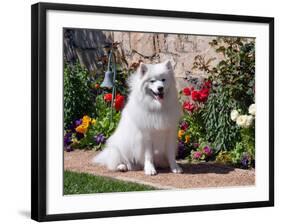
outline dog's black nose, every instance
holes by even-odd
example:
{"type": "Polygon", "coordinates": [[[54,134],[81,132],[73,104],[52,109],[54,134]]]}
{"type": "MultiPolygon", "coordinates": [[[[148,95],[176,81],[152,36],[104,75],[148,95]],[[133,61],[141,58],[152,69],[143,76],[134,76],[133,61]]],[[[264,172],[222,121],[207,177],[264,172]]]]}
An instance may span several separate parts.
{"type": "Polygon", "coordinates": [[[164,88],[165,87],[158,87],[158,91],[161,92],[163,92],[164,88]]]}

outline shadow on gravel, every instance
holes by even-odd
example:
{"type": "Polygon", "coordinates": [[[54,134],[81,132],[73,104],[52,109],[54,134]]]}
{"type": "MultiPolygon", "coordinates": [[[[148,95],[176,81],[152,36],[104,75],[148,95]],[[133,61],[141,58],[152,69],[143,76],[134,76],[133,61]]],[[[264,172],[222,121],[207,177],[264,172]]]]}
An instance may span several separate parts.
{"type": "MultiPolygon", "coordinates": [[[[222,174],[226,174],[234,170],[234,167],[229,166],[225,165],[218,164],[202,163],[200,164],[179,164],[182,168],[184,172],[184,174],[202,174],[211,173],[222,174]]],[[[168,169],[157,169],[159,173],[168,173],[171,171],[168,169]]]]}

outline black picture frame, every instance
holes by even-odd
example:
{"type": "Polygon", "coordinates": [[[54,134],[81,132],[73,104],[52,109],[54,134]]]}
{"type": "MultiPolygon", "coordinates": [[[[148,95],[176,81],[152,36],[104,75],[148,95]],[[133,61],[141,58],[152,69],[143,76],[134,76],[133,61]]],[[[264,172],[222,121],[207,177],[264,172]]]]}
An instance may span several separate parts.
{"type": "Polygon", "coordinates": [[[67,4],[45,3],[32,4],[31,17],[31,39],[32,43],[31,48],[31,57],[32,61],[31,70],[32,81],[31,86],[32,105],[31,106],[31,125],[32,129],[31,138],[32,147],[31,160],[32,161],[31,168],[31,218],[38,221],[46,221],[78,219],[141,215],[186,212],[213,210],[248,208],[274,206],[274,18],[268,17],[261,17],[219,14],[201,13],[177,11],[170,11],[130,8],[109,7],[82,5],[67,4]],[[46,12],[49,10],[57,10],[81,12],[85,12],[89,13],[94,12],[117,14],[161,17],[170,17],[224,21],[263,23],[269,25],[269,122],[268,120],[269,129],[269,200],[252,202],[199,205],[193,206],[164,207],[144,209],[121,210],[94,212],[59,214],[54,214],[50,215],[46,214],[46,130],[47,126],[46,113],[46,52],[46,12]]]}

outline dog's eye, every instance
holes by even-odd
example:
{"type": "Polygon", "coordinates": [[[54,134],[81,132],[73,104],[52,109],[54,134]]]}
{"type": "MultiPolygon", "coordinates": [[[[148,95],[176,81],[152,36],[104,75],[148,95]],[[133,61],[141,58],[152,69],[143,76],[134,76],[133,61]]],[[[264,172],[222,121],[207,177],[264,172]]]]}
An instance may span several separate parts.
{"type": "Polygon", "coordinates": [[[150,80],[150,83],[153,83],[157,80],[150,80]]]}
{"type": "Polygon", "coordinates": [[[166,80],[167,79],[162,79],[162,82],[165,82],[166,80]]]}

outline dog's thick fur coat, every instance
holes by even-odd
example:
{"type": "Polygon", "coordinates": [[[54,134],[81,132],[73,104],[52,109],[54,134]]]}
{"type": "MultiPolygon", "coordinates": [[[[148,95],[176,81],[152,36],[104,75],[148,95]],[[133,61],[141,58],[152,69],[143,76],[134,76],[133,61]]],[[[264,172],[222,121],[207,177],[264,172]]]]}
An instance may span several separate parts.
{"type": "Polygon", "coordinates": [[[159,64],[141,64],[136,72],[132,74],[128,81],[130,92],[127,103],[123,109],[120,121],[117,128],[111,137],[107,141],[105,149],[94,158],[94,162],[105,166],[111,170],[127,171],[128,170],[143,169],[146,175],[156,175],[156,167],[170,167],[171,171],[175,173],[182,173],[182,169],[177,164],[175,160],[177,144],[177,127],[180,116],[180,110],[177,93],[173,69],[170,61],[167,61],[159,64]]]}

